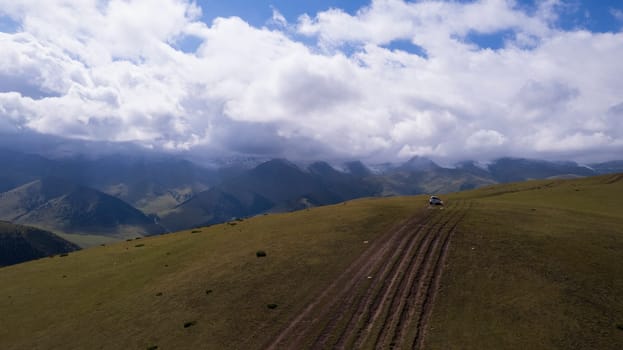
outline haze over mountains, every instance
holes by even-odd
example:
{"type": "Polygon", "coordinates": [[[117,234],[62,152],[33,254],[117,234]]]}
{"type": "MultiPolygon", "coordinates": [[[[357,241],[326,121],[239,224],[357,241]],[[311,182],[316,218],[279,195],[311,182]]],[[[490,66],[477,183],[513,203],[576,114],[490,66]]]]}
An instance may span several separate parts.
{"type": "Polygon", "coordinates": [[[66,233],[85,233],[118,236],[123,234],[148,235],[217,223],[267,212],[288,211],[341,202],[360,197],[422,194],[439,194],[475,188],[490,184],[540,178],[585,176],[623,171],[623,161],[583,165],[572,162],[562,162],[509,158],[502,158],[485,165],[470,161],[462,162],[451,168],[443,167],[424,157],[414,157],[401,164],[366,165],[358,161],[332,165],[322,161],[298,164],[282,159],[264,161],[248,158],[238,162],[221,162],[219,166],[203,167],[184,159],[167,156],[108,155],[100,157],[77,156],[53,159],[17,151],[1,150],[0,161],[7,165],[0,170],[0,219],[66,233]]]}
{"type": "Polygon", "coordinates": [[[47,229],[68,233],[113,235],[128,232],[133,232],[141,235],[161,233],[164,231],[154,223],[154,219],[148,217],[137,209],[117,198],[94,189],[78,185],[64,179],[45,177],[0,194],[0,218],[16,223],[28,224],[47,229]]]}

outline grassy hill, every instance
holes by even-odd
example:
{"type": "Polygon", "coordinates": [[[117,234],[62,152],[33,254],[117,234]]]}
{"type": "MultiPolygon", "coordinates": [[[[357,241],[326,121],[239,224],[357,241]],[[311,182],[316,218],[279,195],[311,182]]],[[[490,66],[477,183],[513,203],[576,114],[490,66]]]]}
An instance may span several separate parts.
{"type": "Polygon", "coordinates": [[[452,199],[470,199],[473,203],[472,209],[453,239],[439,297],[435,306],[426,344],[428,349],[619,349],[623,341],[623,247],[623,174],[575,180],[536,181],[495,186],[451,196],[452,199]]]}
{"type": "MultiPolygon", "coordinates": [[[[157,349],[209,348],[246,349],[262,348],[385,232],[407,217],[432,215],[425,207],[426,199],[421,196],[361,200],[286,214],[267,215],[199,229],[87,249],[61,257],[39,260],[0,269],[0,349],[120,348],[157,349]],[[255,256],[261,249],[267,256],[255,256]]],[[[623,175],[609,175],[577,180],[550,180],[501,185],[450,195],[443,200],[470,203],[469,210],[454,234],[424,343],[424,349],[552,349],[583,348],[618,349],[623,342],[623,241],[623,175]]]]}
{"type": "Polygon", "coordinates": [[[0,269],[0,310],[4,311],[0,323],[0,349],[43,348],[47,349],[68,348],[144,349],[155,344],[161,349],[219,348],[255,348],[268,339],[366,248],[365,240],[371,241],[396,222],[411,215],[418,207],[422,212],[422,198],[395,198],[357,201],[293,213],[268,215],[192,231],[128,241],[108,246],[92,248],[70,254],[66,257],[57,257],[0,269]],[[265,250],[267,257],[255,257],[258,250],[265,250]],[[268,309],[267,304],[277,304],[276,309],[268,309]],[[184,328],[186,322],[197,322],[192,326],[184,328]]]}
{"type": "Polygon", "coordinates": [[[14,224],[4,221],[0,221],[0,267],[15,264],[56,254],[67,253],[79,249],[79,247],[57,236],[53,233],[32,227],[14,224]]]}

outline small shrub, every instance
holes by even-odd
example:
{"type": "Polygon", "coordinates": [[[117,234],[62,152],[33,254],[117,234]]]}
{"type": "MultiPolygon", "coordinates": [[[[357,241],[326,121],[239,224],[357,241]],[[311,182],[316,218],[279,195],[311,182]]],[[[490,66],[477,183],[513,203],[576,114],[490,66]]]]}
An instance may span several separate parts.
{"type": "Polygon", "coordinates": [[[227,224],[231,226],[234,226],[238,223],[234,222],[228,222],[227,224]]]}
{"type": "Polygon", "coordinates": [[[184,324],[184,328],[188,328],[192,326],[196,325],[197,322],[195,321],[188,321],[190,322],[185,322],[184,324]]]}
{"type": "Polygon", "coordinates": [[[267,308],[269,309],[273,309],[277,308],[278,305],[274,303],[269,303],[271,304],[267,304],[267,308]]]}
{"type": "Polygon", "coordinates": [[[158,346],[157,345],[153,345],[148,347],[147,346],[147,350],[157,350],[158,348],[158,346]]]}
{"type": "Polygon", "coordinates": [[[105,246],[107,245],[105,244],[100,244],[100,246],[104,247],[105,246]]]}
{"type": "Polygon", "coordinates": [[[260,258],[261,257],[266,257],[267,255],[265,251],[261,250],[256,252],[256,257],[260,258]]]}
{"type": "Polygon", "coordinates": [[[143,244],[139,244],[135,245],[135,247],[142,247],[146,245],[143,244]]]}
{"type": "Polygon", "coordinates": [[[161,292],[159,292],[155,295],[157,296],[161,296],[164,294],[161,292]]]}
{"type": "Polygon", "coordinates": [[[129,238],[131,239],[126,239],[126,242],[129,242],[133,240],[134,239],[129,238]]]}
{"type": "Polygon", "coordinates": [[[202,231],[200,230],[195,230],[191,231],[191,233],[199,233],[202,231]]]}
{"type": "Polygon", "coordinates": [[[142,238],[140,237],[136,237],[135,240],[139,240],[142,238]]]}
{"type": "Polygon", "coordinates": [[[58,256],[63,257],[64,257],[68,256],[68,253],[63,253],[58,256]]]}
{"type": "Polygon", "coordinates": [[[214,290],[208,289],[204,292],[208,295],[211,294],[213,291],[214,290]]]}
{"type": "Polygon", "coordinates": [[[617,324],[616,327],[617,329],[623,331],[623,323],[619,323],[621,324],[617,324]]]}

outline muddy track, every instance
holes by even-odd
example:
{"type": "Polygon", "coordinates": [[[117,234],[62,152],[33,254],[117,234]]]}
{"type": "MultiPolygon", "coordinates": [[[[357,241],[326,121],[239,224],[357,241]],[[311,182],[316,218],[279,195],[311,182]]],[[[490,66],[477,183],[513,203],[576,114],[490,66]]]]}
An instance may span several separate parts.
{"type": "Polygon", "coordinates": [[[413,217],[396,226],[378,239],[327,288],[281,331],[265,349],[348,349],[352,348],[401,349],[421,348],[427,321],[431,313],[435,295],[440,283],[443,268],[452,234],[467,209],[467,202],[455,202],[444,210],[431,210],[426,215],[413,217]]]}
{"type": "MultiPolygon", "coordinates": [[[[415,234],[405,234],[399,247],[391,252],[391,254],[384,259],[383,269],[378,273],[372,276],[371,286],[364,291],[357,304],[354,312],[351,312],[347,323],[337,340],[336,347],[342,348],[349,343],[349,339],[354,335],[363,333],[363,326],[371,324],[370,320],[374,318],[374,311],[379,310],[379,306],[386,300],[385,296],[390,292],[399,281],[398,276],[396,272],[404,268],[406,261],[405,256],[400,252],[412,250],[415,244],[421,243],[421,232],[425,230],[426,225],[429,224],[430,218],[417,226],[415,234]]],[[[315,348],[319,345],[325,345],[325,343],[316,341],[315,348]]],[[[317,340],[324,339],[321,335],[317,340]]],[[[324,332],[331,332],[330,328],[324,332]]]]}

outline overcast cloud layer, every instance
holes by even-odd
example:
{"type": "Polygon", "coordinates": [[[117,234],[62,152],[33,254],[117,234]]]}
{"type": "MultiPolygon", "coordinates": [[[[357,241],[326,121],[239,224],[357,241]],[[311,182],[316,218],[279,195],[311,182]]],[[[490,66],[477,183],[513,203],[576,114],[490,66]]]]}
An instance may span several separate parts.
{"type": "Polygon", "coordinates": [[[291,24],[277,11],[263,28],[255,28],[239,18],[218,18],[212,23],[200,22],[202,8],[186,0],[135,0],[126,1],[0,0],[0,14],[19,24],[17,31],[0,35],[0,133],[15,133],[29,131],[84,140],[135,142],[154,149],[183,150],[219,155],[242,154],[296,158],[357,158],[373,161],[395,161],[419,154],[435,158],[484,160],[506,155],[548,158],[596,160],[622,158],[623,148],[623,33],[593,33],[581,30],[563,31],[554,25],[562,6],[556,1],[543,1],[538,8],[528,9],[506,0],[486,0],[464,3],[437,1],[406,2],[398,0],[377,0],[352,15],[337,9],[301,16],[291,24]],[[504,45],[495,49],[482,48],[470,40],[477,35],[503,35],[504,45]],[[392,49],[397,42],[411,42],[411,52],[392,49]]]}

